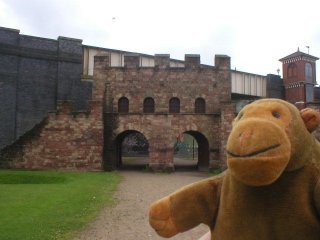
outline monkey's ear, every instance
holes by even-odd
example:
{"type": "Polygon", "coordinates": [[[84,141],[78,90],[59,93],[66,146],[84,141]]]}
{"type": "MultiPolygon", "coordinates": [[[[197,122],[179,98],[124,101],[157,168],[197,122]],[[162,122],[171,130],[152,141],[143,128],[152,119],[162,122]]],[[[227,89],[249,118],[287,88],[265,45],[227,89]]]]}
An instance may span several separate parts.
{"type": "Polygon", "coordinates": [[[319,126],[320,122],[320,113],[313,109],[309,108],[305,108],[300,111],[301,116],[305,124],[305,125],[309,132],[312,132],[319,126]]]}

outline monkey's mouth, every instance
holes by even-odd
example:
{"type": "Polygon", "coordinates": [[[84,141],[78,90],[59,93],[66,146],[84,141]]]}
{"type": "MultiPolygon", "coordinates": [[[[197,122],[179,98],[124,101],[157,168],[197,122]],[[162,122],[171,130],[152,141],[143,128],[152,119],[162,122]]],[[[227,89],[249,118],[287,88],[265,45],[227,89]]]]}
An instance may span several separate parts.
{"type": "Polygon", "coordinates": [[[235,157],[252,157],[259,154],[269,151],[276,148],[280,147],[280,144],[276,144],[272,145],[268,147],[246,154],[242,155],[233,153],[231,151],[227,150],[227,152],[230,156],[235,157]]]}

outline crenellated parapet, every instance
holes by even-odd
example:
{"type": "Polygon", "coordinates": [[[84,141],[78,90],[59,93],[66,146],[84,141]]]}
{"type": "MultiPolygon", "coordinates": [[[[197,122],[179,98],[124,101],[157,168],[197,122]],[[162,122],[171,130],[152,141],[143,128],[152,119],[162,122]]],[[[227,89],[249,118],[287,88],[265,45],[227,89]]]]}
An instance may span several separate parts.
{"type": "MultiPolygon", "coordinates": [[[[147,67],[148,68],[153,67],[157,69],[162,69],[177,68],[177,62],[178,60],[171,61],[170,54],[155,54],[153,58],[153,64],[148,63],[147,65],[144,65],[143,58],[140,54],[130,54],[126,53],[123,57],[124,64],[119,66],[114,66],[114,67],[131,69],[136,68],[143,68],[147,67]]],[[[208,69],[209,65],[201,65],[201,58],[199,54],[185,54],[184,61],[180,61],[180,65],[178,67],[179,68],[191,69],[200,68],[204,66],[208,69]]],[[[103,53],[95,55],[94,60],[94,67],[95,71],[100,70],[105,70],[111,67],[111,61],[112,55],[109,53],[103,53]]],[[[216,67],[222,70],[230,70],[230,57],[226,55],[215,55],[215,66],[211,67],[216,67]]]]}
{"type": "Polygon", "coordinates": [[[136,68],[140,67],[140,55],[138,54],[126,54],[124,57],[124,67],[127,68],[136,68]]]}
{"type": "Polygon", "coordinates": [[[230,70],[231,65],[231,61],[229,56],[225,55],[215,55],[215,67],[222,70],[230,70]]]}
{"type": "Polygon", "coordinates": [[[185,57],[185,68],[199,68],[200,66],[200,55],[196,54],[186,54],[185,57]]]}
{"type": "Polygon", "coordinates": [[[94,56],[94,65],[96,70],[103,70],[107,69],[110,65],[110,54],[108,53],[101,53],[94,56]]]}
{"type": "Polygon", "coordinates": [[[155,67],[160,69],[169,68],[170,68],[170,55],[168,54],[155,54],[155,67]]]}

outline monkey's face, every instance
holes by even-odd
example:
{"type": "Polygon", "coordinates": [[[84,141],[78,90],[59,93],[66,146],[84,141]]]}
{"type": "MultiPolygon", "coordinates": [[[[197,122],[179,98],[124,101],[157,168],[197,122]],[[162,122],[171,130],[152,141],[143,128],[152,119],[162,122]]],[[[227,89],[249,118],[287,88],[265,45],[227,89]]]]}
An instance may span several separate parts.
{"type": "Polygon", "coordinates": [[[286,168],[289,162],[292,153],[291,135],[290,129],[292,120],[292,114],[286,105],[276,101],[257,101],[245,107],[238,115],[234,121],[232,131],[228,138],[227,149],[228,156],[227,159],[230,172],[234,177],[245,184],[252,186],[261,186],[270,184],[277,180],[286,168]]]}

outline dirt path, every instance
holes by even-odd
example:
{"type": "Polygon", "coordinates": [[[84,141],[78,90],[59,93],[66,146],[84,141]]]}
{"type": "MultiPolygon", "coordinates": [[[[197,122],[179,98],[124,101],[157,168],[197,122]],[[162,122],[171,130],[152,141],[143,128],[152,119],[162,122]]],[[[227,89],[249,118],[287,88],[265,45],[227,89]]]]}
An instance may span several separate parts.
{"type": "MultiPolygon", "coordinates": [[[[172,192],[182,186],[208,177],[207,173],[193,172],[176,172],[171,174],[149,173],[134,171],[122,171],[119,173],[123,176],[123,180],[118,189],[115,195],[117,204],[111,208],[107,208],[102,211],[99,217],[73,240],[142,240],[165,239],[158,236],[149,225],[148,220],[148,209],[150,204],[154,201],[172,192]]],[[[193,240],[198,238],[208,231],[208,226],[201,225],[196,228],[172,238],[174,240],[193,240]]]]}

